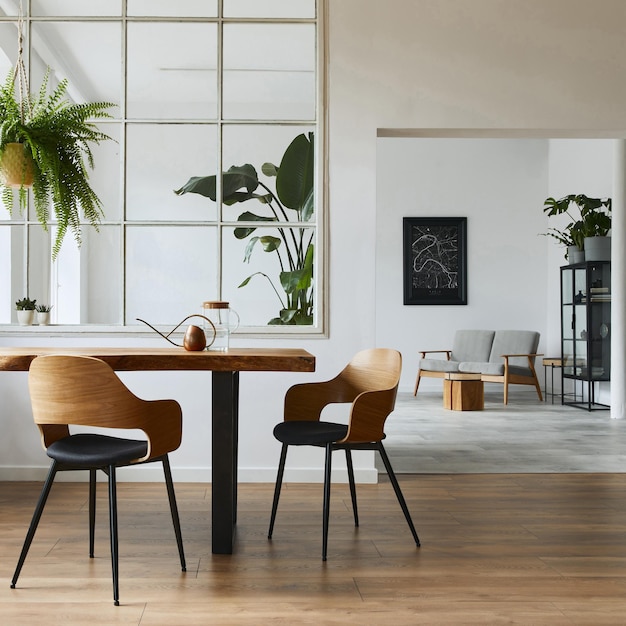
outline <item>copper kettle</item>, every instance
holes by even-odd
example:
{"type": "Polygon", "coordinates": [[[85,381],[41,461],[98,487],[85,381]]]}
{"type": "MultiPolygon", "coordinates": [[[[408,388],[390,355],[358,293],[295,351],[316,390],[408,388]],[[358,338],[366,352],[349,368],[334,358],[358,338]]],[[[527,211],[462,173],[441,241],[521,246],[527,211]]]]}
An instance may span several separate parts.
{"type": "Polygon", "coordinates": [[[186,317],[180,322],[168,333],[165,335],[141,318],[135,318],[139,321],[145,324],[169,342],[178,347],[183,347],[189,351],[201,351],[210,346],[215,340],[216,334],[216,330],[212,321],[206,317],[200,314],[193,314],[186,317]],[[193,317],[199,317],[204,319],[208,324],[205,325],[206,328],[212,329],[212,336],[208,343],[204,330],[198,326],[194,325],[189,325],[185,332],[182,346],[171,340],[170,337],[184,322],[193,317]]]}

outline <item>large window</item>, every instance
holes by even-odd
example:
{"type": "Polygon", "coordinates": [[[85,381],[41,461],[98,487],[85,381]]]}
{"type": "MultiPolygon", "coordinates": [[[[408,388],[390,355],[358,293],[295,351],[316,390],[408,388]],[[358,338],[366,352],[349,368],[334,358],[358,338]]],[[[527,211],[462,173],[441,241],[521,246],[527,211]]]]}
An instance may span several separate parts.
{"type": "MultiPolygon", "coordinates": [[[[104,101],[116,103],[112,120],[99,121],[99,128],[114,139],[95,148],[91,184],[103,203],[105,216],[98,231],[84,224],[80,249],[68,235],[56,260],[52,259],[55,224],[45,233],[31,209],[25,214],[0,210],[0,324],[16,324],[15,301],[25,296],[53,306],[51,322],[60,326],[83,325],[146,328],[136,318],[170,328],[190,313],[199,313],[204,300],[227,300],[239,313],[244,331],[263,333],[322,333],[322,193],[323,132],[320,112],[322,41],[317,0],[23,0],[23,31],[31,91],[37,91],[48,66],[53,87],[63,78],[69,79],[69,94],[75,102],[104,101]],[[279,205],[277,210],[258,197],[233,204],[225,195],[226,183],[218,176],[214,200],[197,193],[174,194],[193,176],[212,176],[233,166],[253,165],[261,183],[255,195],[276,193],[276,178],[263,164],[279,165],[288,146],[302,134],[313,147],[313,201],[304,212],[279,205]],[[289,315],[288,271],[292,244],[301,248],[300,270],[308,250],[314,279],[307,284],[310,317],[289,315]],[[268,325],[278,319],[289,323],[268,325]]],[[[0,80],[8,74],[16,59],[18,0],[0,0],[0,80]]]]}

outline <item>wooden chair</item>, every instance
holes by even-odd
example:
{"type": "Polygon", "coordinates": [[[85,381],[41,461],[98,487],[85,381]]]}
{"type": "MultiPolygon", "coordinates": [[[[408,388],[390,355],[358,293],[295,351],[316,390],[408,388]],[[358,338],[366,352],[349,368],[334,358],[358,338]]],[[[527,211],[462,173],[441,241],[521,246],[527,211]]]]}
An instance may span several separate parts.
{"type": "Polygon", "coordinates": [[[377,450],[381,456],[396,495],[417,546],[420,542],[399,485],[383,445],[385,420],[394,409],[401,368],[401,356],[399,352],[389,349],[370,349],[358,353],[339,375],[329,381],[298,384],[288,390],[285,398],[284,421],[275,427],[274,435],[282,444],[268,535],[271,540],[280,495],[288,445],[311,445],[324,447],[326,451],[324,481],[322,559],[326,561],[327,553],[332,452],[338,449],[345,450],[355,526],[359,524],[351,450],[377,450]],[[342,424],[320,421],[323,408],[332,403],[352,403],[348,424],[342,424]]]}
{"type": "Polygon", "coordinates": [[[182,435],[182,415],[180,406],[173,400],[145,401],[133,395],[107,364],[98,359],[83,356],[50,355],[34,358],[29,371],[29,387],[34,419],[40,430],[43,445],[52,461],[23,546],[11,585],[15,587],[34,536],[57,471],[72,470],[89,470],[89,555],[93,559],[96,497],[96,473],[99,468],[108,475],[111,554],[114,604],[119,605],[117,511],[116,496],[116,468],[157,461],[162,462],[182,570],[186,572],[186,567],[179,518],[172,481],[168,453],[179,447],[182,435]],[[99,433],[70,434],[69,425],[123,429],[140,429],[146,434],[147,440],[126,439],[99,433]]]}

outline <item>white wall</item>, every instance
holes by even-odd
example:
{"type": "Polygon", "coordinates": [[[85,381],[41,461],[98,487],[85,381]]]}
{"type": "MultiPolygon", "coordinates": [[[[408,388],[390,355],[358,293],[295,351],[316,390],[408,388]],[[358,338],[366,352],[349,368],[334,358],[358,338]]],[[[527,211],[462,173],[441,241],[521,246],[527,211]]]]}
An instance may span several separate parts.
{"type": "MultiPolygon", "coordinates": [[[[611,196],[613,169],[613,141],[593,139],[533,139],[409,137],[379,137],[377,145],[376,298],[376,344],[396,347],[404,353],[404,371],[401,386],[405,391],[413,389],[420,349],[446,349],[451,347],[454,331],[459,328],[532,329],[542,333],[538,352],[548,355],[560,355],[560,266],[566,263],[564,249],[555,240],[541,236],[550,227],[562,228],[569,220],[566,216],[548,219],[543,213],[543,202],[548,196],[561,197],[570,193],[584,193],[593,197],[611,196]],[[403,306],[402,301],[402,218],[406,216],[463,216],[468,218],[468,306],[403,306]]],[[[441,381],[424,379],[421,388],[441,389],[441,381]]]]}
{"type": "MultiPolygon", "coordinates": [[[[559,198],[569,194],[583,193],[591,197],[611,197],[613,193],[614,155],[614,142],[609,140],[558,139],[550,141],[549,162],[549,196],[559,198]]],[[[556,355],[560,354],[560,293],[558,287],[560,283],[560,266],[568,263],[563,257],[563,248],[554,244],[549,247],[547,265],[548,288],[546,300],[548,308],[546,354],[556,355]]],[[[610,392],[611,382],[599,382],[596,388],[596,401],[607,405],[611,404],[610,392]]],[[[566,215],[561,217],[559,228],[570,222],[566,215]]],[[[553,218],[549,218],[548,226],[554,227],[553,218]]]]}
{"type": "MultiPolygon", "coordinates": [[[[375,285],[377,128],[407,128],[626,129],[626,58],[623,34],[626,23],[626,3],[621,0],[463,0],[389,0],[380,3],[357,0],[328,0],[329,81],[328,90],[329,149],[329,275],[330,339],[324,340],[260,342],[264,345],[301,345],[317,355],[318,370],[312,378],[322,379],[336,371],[355,351],[376,343],[376,296],[375,285]]],[[[272,479],[279,452],[270,430],[279,417],[284,391],[293,382],[305,380],[305,375],[243,374],[241,383],[241,479],[272,479]]],[[[185,441],[173,460],[176,478],[204,477],[210,464],[206,391],[194,377],[183,374],[157,376],[136,374],[136,384],[151,397],[166,394],[183,401],[185,413],[185,441]]],[[[14,473],[13,467],[34,464],[43,465],[28,408],[25,379],[23,374],[3,374],[0,378],[1,413],[0,478],[14,473]]],[[[321,460],[308,451],[292,455],[290,465],[304,475],[314,465],[321,468],[321,460]]],[[[356,464],[367,478],[374,474],[371,454],[356,464]]],[[[68,340],[60,337],[51,341],[59,346],[68,340]]]]}
{"type": "MultiPolygon", "coordinates": [[[[504,139],[378,138],[378,157],[376,244],[376,344],[397,347],[405,356],[401,389],[413,389],[420,350],[450,349],[455,330],[462,328],[537,330],[544,338],[546,323],[546,270],[547,239],[538,235],[546,229],[542,208],[548,186],[548,139],[504,139]],[[467,305],[402,305],[402,219],[406,216],[467,217],[467,305]]],[[[441,389],[441,380],[423,379],[423,389],[441,389]]]]}
{"type": "MultiPolygon", "coordinates": [[[[569,194],[583,193],[591,197],[611,197],[613,188],[613,141],[605,140],[554,139],[550,141],[549,160],[549,187],[547,196],[559,198],[569,194]]],[[[558,314],[560,295],[558,288],[554,290],[553,285],[559,285],[560,277],[559,267],[567,263],[563,249],[555,242],[549,246],[547,263],[548,281],[547,298],[549,314],[547,332],[547,350],[552,355],[558,355],[560,351],[560,318],[558,314]]],[[[549,218],[547,227],[561,228],[569,222],[566,216],[558,216],[562,219],[549,218]]]]}

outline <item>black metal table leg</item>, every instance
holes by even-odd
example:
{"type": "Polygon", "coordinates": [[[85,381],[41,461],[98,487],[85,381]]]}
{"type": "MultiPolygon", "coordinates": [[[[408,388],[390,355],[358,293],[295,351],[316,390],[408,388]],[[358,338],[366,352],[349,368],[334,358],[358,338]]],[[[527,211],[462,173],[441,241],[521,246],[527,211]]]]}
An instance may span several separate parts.
{"type": "Polygon", "coordinates": [[[232,554],[233,548],[237,509],[237,467],[238,445],[238,403],[239,371],[213,371],[212,376],[212,552],[216,554],[232,554]]]}

